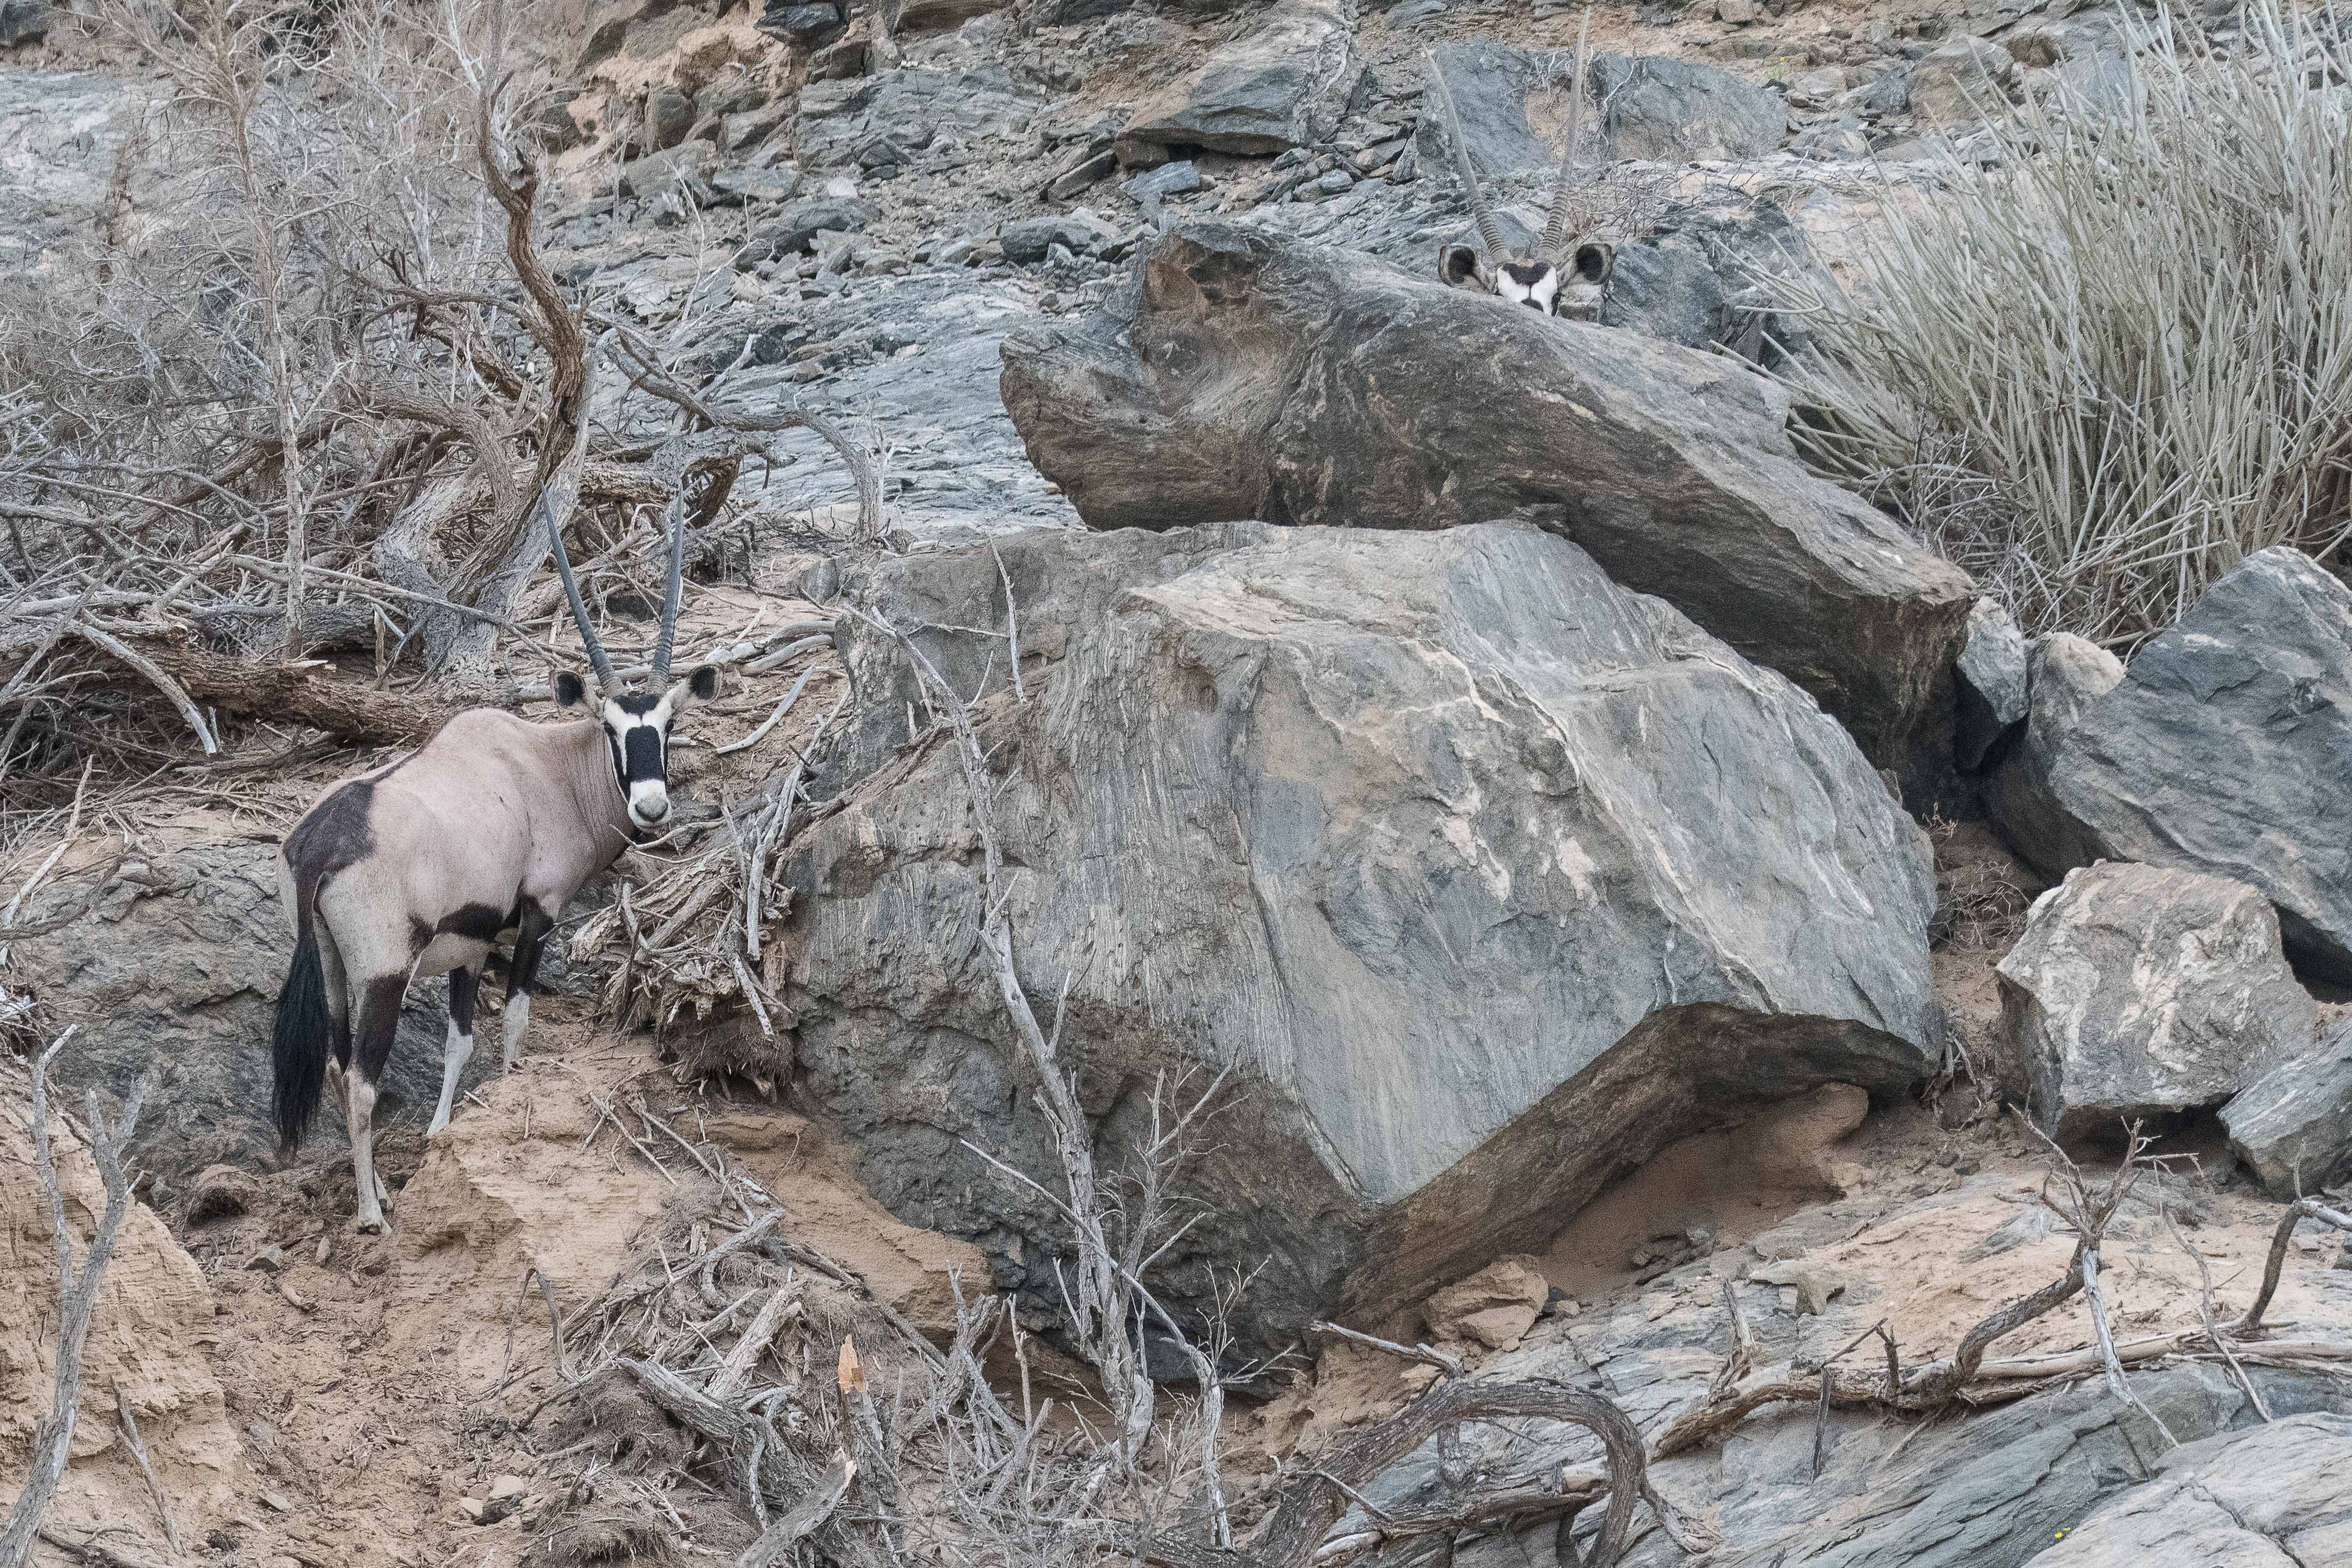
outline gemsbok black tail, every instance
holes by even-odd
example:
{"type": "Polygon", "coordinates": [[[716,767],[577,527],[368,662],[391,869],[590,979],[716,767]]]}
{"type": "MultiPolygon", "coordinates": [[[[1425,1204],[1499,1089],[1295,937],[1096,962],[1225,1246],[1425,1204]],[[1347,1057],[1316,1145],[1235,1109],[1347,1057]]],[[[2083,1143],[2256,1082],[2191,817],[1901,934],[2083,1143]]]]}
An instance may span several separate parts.
{"type": "Polygon", "coordinates": [[[331,1022],[311,900],[305,896],[297,918],[298,938],[287,977],[277,1001],[273,1046],[274,1108],[283,1152],[291,1154],[317,1114],[331,1047],[331,1022]]]}

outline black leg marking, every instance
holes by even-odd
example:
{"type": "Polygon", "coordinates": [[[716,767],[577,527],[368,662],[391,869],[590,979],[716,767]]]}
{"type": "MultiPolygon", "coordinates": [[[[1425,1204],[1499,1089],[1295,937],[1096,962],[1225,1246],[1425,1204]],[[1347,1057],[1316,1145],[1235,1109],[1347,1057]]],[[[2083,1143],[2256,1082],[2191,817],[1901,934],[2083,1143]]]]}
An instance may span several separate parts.
{"type": "Polygon", "coordinates": [[[362,1230],[381,1230],[384,1223],[383,1206],[389,1198],[373,1161],[373,1114],[376,1095],[396,1032],[407,977],[402,973],[371,978],[363,988],[355,1030],[355,1059],[346,1084],[348,1116],[358,1197],[355,1222],[362,1230]]]}
{"type": "Polygon", "coordinates": [[[507,998],[534,990],[546,940],[553,926],[553,920],[537,902],[526,897],[518,903],[516,927],[518,934],[509,979],[507,998]]]}
{"type": "Polygon", "coordinates": [[[516,950],[509,974],[502,1030],[502,1059],[505,1068],[511,1071],[519,1061],[521,1040],[529,1023],[531,996],[546,940],[554,923],[543,907],[530,898],[519,900],[516,950]]]}
{"type": "Polygon", "coordinates": [[[480,976],[477,970],[462,967],[449,970],[449,1017],[458,1033],[470,1036],[474,1031],[474,1019],[480,976]]]}
{"type": "Polygon", "coordinates": [[[357,1073],[371,1085],[381,1082],[395,1037],[407,978],[404,973],[375,977],[365,982],[354,1034],[357,1073]]]}

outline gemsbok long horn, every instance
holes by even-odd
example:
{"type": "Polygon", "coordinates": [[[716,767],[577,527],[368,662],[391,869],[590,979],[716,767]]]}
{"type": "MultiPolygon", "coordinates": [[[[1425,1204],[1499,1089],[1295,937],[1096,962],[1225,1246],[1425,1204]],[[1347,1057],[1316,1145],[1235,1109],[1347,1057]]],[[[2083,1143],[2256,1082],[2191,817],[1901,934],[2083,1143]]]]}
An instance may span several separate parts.
{"type": "Polygon", "coordinates": [[[1542,244],[1542,256],[1556,262],[1563,260],[1570,220],[1570,197],[1575,183],[1575,167],[1579,150],[1590,61],[1587,47],[1591,13],[1588,8],[1581,23],[1572,68],[1571,94],[1562,154],[1555,183],[1542,244]]]}
{"type": "Polygon", "coordinates": [[[667,518],[668,545],[664,602],[652,658],[649,687],[657,691],[667,685],[677,624],[682,603],[685,528],[685,486],[682,474],[673,488],[667,518]]]}
{"type": "Polygon", "coordinates": [[[601,693],[608,695],[618,691],[619,684],[613,666],[595,632],[568,556],[560,524],[548,504],[547,488],[543,486],[537,504],[546,521],[559,577],[601,693]]]}
{"type": "Polygon", "coordinates": [[[1501,231],[1487,208],[1481,184],[1462,131],[1456,109],[1443,71],[1433,51],[1428,59],[1432,84],[1439,98],[1446,118],[1446,128],[1454,162],[1476,225],[1492,257],[1500,258],[1507,251],[1501,231]]]}

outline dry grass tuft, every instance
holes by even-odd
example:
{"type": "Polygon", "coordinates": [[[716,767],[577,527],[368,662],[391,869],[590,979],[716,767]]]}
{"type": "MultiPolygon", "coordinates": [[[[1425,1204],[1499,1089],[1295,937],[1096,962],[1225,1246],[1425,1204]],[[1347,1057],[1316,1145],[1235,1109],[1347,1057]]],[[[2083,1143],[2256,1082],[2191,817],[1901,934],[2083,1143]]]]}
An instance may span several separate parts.
{"type": "Polygon", "coordinates": [[[2327,559],[2352,536],[2352,53],[2332,18],[2291,13],[2280,0],[2254,0],[2232,45],[2210,48],[2193,28],[2124,22],[2135,47],[2136,102],[2102,105],[2063,98],[2028,106],[1994,131],[1999,164],[1984,172],[1950,165],[1945,189],[1925,202],[1889,202],[1889,230],[1874,248],[1867,298],[1828,298],[1805,278],[1782,280],[1780,308],[1809,315],[1815,350],[1786,372],[1805,421],[1798,436],[1819,468],[1899,507],[1921,531],[2002,599],[2030,631],[2073,630],[2119,648],[2151,635],[2248,552],[2285,542],[2327,559]]]}

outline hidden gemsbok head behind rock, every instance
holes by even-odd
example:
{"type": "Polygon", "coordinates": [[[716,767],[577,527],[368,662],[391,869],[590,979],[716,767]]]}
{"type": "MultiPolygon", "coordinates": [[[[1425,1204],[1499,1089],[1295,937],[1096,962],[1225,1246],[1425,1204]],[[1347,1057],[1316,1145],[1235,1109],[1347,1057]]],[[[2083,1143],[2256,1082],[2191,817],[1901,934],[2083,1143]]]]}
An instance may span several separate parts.
{"type": "Polygon", "coordinates": [[[1612,245],[1573,235],[1580,180],[1578,158],[1591,60],[1585,46],[1588,12],[1573,61],[1569,113],[1560,161],[1551,193],[1544,233],[1534,254],[1521,254],[1509,246],[1487,204],[1444,73],[1433,56],[1429,64],[1429,94],[1445,115],[1445,134],[1457,174],[1485,247],[1484,256],[1472,246],[1453,243],[1441,247],[1437,271],[1448,286],[1488,293],[1552,316],[1570,314],[1573,306],[1584,305],[1608,279],[1615,263],[1612,245]]]}

